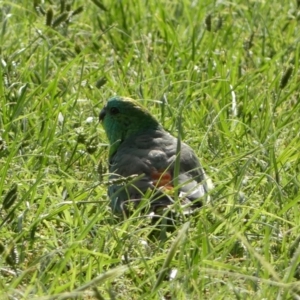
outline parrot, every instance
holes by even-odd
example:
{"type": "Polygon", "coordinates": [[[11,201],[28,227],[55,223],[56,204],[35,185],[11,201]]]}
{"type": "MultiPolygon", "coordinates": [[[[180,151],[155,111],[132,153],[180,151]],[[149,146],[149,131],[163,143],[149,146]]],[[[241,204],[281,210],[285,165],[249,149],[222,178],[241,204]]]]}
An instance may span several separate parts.
{"type": "Polygon", "coordinates": [[[127,97],[115,96],[108,100],[99,115],[99,120],[102,124],[109,142],[108,164],[109,178],[108,195],[112,212],[117,215],[127,214],[131,203],[134,208],[144,199],[154,213],[158,208],[168,208],[178,200],[181,206],[194,209],[203,205],[203,201],[210,201],[209,191],[213,188],[212,182],[205,172],[192,148],[166,131],[154,116],[143,106],[137,101],[127,97]]]}

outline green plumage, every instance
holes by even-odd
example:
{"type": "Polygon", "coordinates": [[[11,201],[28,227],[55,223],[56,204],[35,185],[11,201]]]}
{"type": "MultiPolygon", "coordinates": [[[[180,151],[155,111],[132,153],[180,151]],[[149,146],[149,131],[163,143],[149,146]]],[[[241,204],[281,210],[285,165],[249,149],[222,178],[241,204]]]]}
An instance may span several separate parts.
{"type": "MultiPolygon", "coordinates": [[[[176,158],[177,139],[164,130],[157,120],[144,108],[137,102],[129,98],[115,97],[109,100],[101,112],[99,117],[102,122],[110,144],[109,159],[109,165],[110,179],[126,178],[132,175],[141,175],[140,179],[129,185],[119,184],[112,184],[107,191],[111,201],[111,207],[115,213],[121,213],[124,209],[124,203],[132,202],[137,203],[141,200],[147,191],[152,190],[151,206],[166,206],[172,203],[172,199],[169,193],[165,193],[166,187],[159,181],[154,180],[154,174],[163,174],[168,172],[172,180],[167,185],[169,190],[173,182],[175,158],[176,158]]],[[[180,195],[183,203],[191,203],[195,206],[201,206],[203,201],[200,201],[210,188],[207,178],[193,150],[186,143],[181,143],[179,165],[179,173],[178,180],[180,188],[180,195]]]]}
{"type": "Polygon", "coordinates": [[[114,154],[118,147],[120,143],[133,135],[148,129],[156,129],[161,128],[157,120],[144,108],[137,102],[129,98],[114,97],[109,100],[106,105],[103,109],[100,115],[106,114],[104,119],[103,117],[103,126],[111,146],[110,153],[110,157],[114,154]]]}

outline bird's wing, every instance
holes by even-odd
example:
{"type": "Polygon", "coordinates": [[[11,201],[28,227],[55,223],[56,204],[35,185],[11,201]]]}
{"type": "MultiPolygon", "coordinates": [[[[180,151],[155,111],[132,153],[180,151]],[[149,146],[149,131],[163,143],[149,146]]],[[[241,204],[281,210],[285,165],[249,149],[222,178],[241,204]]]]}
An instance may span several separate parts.
{"type": "MultiPolygon", "coordinates": [[[[123,208],[123,203],[128,201],[135,202],[139,202],[144,195],[150,191],[150,199],[153,199],[153,205],[159,205],[163,204],[167,205],[172,203],[172,188],[174,188],[174,166],[176,158],[177,139],[165,131],[159,130],[150,131],[138,136],[134,136],[125,140],[119,147],[117,151],[110,161],[110,172],[112,181],[117,178],[127,178],[133,175],[138,175],[137,179],[133,179],[127,182],[112,184],[109,188],[108,194],[111,199],[111,205],[114,212],[121,212],[123,208]]],[[[187,144],[182,143],[179,163],[178,190],[180,197],[192,202],[202,197],[208,192],[209,188],[206,181],[206,176],[193,150],[187,144]]]]}

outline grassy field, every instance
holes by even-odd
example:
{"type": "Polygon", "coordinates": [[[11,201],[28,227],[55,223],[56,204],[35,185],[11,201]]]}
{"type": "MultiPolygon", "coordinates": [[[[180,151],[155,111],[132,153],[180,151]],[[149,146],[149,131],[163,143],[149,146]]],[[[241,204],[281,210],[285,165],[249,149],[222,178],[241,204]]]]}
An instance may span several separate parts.
{"type": "Polygon", "coordinates": [[[300,1],[188,1],[155,0],[91,1],[5,1],[0,1],[0,194],[0,299],[254,299],[300,299],[300,174],[299,37],[300,1]],[[157,241],[148,237],[153,228],[145,217],[138,216],[122,221],[116,219],[110,211],[106,194],[108,180],[106,175],[108,146],[104,131],[98,121],[98,115],[106,100],[116,94],[140,99],[171,133],[177,135],[178,115],[182,114],[182,139],[193,147],[215,185],[213,201],[188,220],[179,221],[174,232],[157,241]]]}

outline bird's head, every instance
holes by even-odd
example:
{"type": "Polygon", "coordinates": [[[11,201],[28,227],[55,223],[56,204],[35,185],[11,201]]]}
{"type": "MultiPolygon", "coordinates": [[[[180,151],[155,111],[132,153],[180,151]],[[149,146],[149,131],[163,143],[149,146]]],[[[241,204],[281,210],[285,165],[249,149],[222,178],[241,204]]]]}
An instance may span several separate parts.
{"type": "Polygon", "coordinates": [[[102,123],[107,136],[110,143],[111,147],[115,148],[124,140],[129,137],[133,135],[147,130],[156,129],[160,127],[160,125],[156,119],[149,113],[149,111],[142,106],[136,101],[132,99],[123,97],[115,96],[109,100],[101,111],[99,117],[99,119],[102,123]]]}

